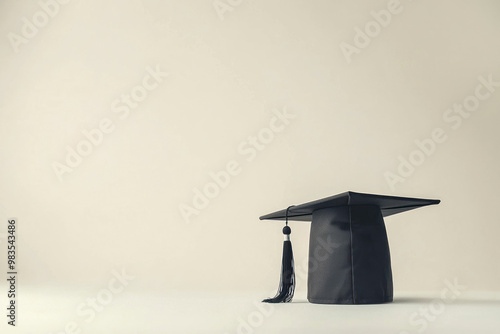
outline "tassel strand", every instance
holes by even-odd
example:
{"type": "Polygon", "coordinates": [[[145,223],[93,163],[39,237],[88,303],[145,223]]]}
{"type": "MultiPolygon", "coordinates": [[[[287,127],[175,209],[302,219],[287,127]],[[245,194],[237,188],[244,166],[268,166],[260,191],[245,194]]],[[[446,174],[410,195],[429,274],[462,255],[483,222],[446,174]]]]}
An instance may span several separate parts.
{"type": "Polygon", "coordinates": [[[282,262],[280,278],[280,282],[277,294],[272,298],[264,299],[263,302],[270,303],[282,303],[291,302],[294,294],[295,282],[294,263],[293,256],[292,247],[290,239],[291,230],[288,224],[288,211],[293,206],[289,206],[286,211],[286,224],[283,230],[284,237],[283,250],[282,262]]]}

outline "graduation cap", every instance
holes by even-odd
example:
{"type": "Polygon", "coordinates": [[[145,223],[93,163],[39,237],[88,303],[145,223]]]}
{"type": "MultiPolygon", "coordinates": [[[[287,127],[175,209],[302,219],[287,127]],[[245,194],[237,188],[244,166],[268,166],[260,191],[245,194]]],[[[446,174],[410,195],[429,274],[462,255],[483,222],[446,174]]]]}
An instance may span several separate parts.
{"type": "Polygon", "coordinates": [[[391,302],[393,298],[393,285],[389,246],[383,218],[417,208],[440,203],[440,200],[424,199],[366,194],[349,191],[341,194],[295,206],[260,217],[261,220],[285,220],[283,231],[285,239],[283,249],[282,266],[279,289],[275,297],[263,300],[270,303],[289,302],[293,299],[295,280],[293,258],[288,220],[301,221],[311,221],[309,252],[308,288],[307,297],[309,302],[325,304],[371,304],[391,302]]]}

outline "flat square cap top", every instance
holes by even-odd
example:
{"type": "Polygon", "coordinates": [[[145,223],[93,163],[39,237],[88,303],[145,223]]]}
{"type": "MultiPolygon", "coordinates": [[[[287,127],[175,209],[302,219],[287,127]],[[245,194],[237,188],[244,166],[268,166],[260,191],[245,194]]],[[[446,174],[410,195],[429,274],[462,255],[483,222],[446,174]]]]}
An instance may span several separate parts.
{"type": "MultiPolygon", "coordinates": [[[[288,212],[288,219],[296,221],[311,221],[313,212],[317,210],[322,209],[341,206],[372,205],[379,207],[384,217],[421,207],[440,203],[440,200],[432,199],[425,199],[391,196],[370,194],[358,193],[349,191],[344,193],[298,205],[291,207],[288,212]]],[[[285,220],[286,214],[286,209],[275,212],[262,216],[261,215],[260,220],[285,220]]]]}

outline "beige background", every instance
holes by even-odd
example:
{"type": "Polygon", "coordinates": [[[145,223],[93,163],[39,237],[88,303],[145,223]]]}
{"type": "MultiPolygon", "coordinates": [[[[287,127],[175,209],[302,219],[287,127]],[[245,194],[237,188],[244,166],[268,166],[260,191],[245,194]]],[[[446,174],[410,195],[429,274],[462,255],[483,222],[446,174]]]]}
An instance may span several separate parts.
{"type": "MultiPolygon", "coordinates": [[[[75,1],[59,5],[57,13],[16,51],[9,39],[15,34],[22,36],[23,16],[31,21],[40,8],[39,2],[0,1],[0,165],[1,241],[4,246],[7,217],[19,219],[19,270],[22,276],[21,289],[29,286],[54,289],[104,286],[114,270],[124,269],[136,278],[126,291],[260,291],[263,298],[274,292],[278,281],[281,252],[281,223],[258,221],[260,215],[297,204],[350,190],[362,192],[442,199],[442,204],[386,218],[396,291],[440,291],[445,279],[456,279],[470,291],[500,290],[498,196],[500,159],[499,149],[500,89],[484,100],[456,130],[442,118],[447,109],[473,95],[480,76],[500,82],[500,4],[496,1],[401,1],[401,11],[348,63],[339,46],[344,42],[354,45],[355,30],[374,20],[369,12],[387,9],[386,1],[234,1],[220,19],[212,1],[75,1]],[[85,138],[81,131],[93,129],[106,117],[116,126],[81,164],[59,179],[53,169],[54,162],[64,163],[67,145],[74,149],[85,138]],[[192,204],[194,192],[212,181],[208,173],[222,170],[234,159],[242,171],[187,224],[178,207],[192,204]],[[407,158],[418,148],[414,141],[429,138],[434,128],[442,128],[447,138],[405,181],[390,187],[384,173],[397,172],[399,155],[407,158]],[[112,103],[141,83],[150,66],[170,74],[123,120],[111,108],[112,103]],[[296,116],[249,162],[238,150],[240,145],[269,126],[275,110],[285,109],[296,116]]],[[[292,238],[297,264],[303,263],[307,255],[309,224],[294,222],[292,238]]],[[[297,295],[305,298],[306,279],[298,276],[297,295]]],[[[2,245],[1,264],[6,263],[2,245]]]]}

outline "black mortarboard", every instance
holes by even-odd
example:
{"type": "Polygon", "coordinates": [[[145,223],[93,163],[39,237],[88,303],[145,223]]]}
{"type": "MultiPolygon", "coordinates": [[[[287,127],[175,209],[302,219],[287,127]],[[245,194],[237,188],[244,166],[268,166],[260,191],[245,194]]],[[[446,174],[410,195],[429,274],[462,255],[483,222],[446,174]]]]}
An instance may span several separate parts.
{"type": "Polygon", "coordinates": [[[334,304],[367,304],[391,302],[393,298],[392,273],[388,241],[383,217],[429,205],[438,204],[439,200],[422,199],[347,192],[341,194],[295,206],[260,217],[261,220],[286,220],[286,225],[283,231],[285,236],[280,285],[277,295],[273,298],[264,300],[264,302],[290,302],[293,296],[295,280],[293,266],[293,258],[289,234],[288,220],[311,221],[309,249],[308,293],[307,298],[311,303],[334,304]]]}

